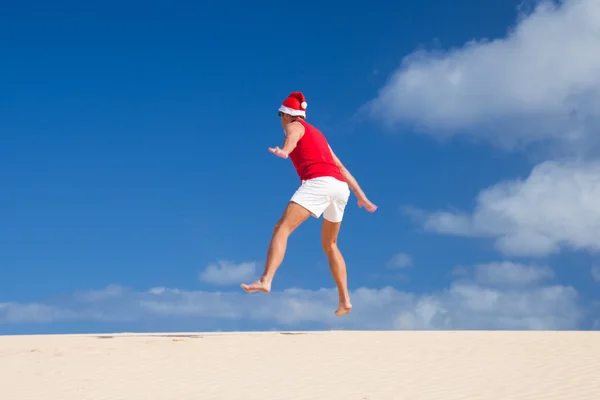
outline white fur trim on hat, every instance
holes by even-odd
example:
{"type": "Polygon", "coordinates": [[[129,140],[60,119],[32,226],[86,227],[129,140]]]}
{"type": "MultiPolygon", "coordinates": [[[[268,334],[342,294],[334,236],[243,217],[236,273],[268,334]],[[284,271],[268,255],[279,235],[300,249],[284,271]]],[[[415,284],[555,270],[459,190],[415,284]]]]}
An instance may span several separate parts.
{"type": "Polygon", "coordinates": [[[296,110],[282,105],[278,110],[284,113],[294,116],[306,116],[306,111],[296,110]]]}

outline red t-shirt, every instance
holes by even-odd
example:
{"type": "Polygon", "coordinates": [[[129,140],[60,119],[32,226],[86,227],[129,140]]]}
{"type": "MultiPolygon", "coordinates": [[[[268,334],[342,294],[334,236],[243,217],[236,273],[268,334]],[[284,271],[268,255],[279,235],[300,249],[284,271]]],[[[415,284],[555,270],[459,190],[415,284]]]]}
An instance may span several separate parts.
{"type": "Polygon", "coordinates": [[[302,138],[298,142],[296,147],[289,155],[290,158],[301,180],[306,180],[318,177],[329,176],[344,182],[345,180],[334,160],[325,137],[319,130],[302,119],[298,117],[297,121],[301,123],[305,128],[305,132],[302,138]]]}

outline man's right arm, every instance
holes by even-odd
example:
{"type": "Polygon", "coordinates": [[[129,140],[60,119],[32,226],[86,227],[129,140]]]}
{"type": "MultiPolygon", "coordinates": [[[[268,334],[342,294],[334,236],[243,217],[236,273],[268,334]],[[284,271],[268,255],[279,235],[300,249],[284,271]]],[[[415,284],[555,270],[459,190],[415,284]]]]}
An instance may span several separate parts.
{"type": "Polygon", "coordinates": [[[336,164],[339,168],[341,173],[351,189],[357,197],[358,201],[359,207],[365,206],[369,212],[373,212],[378,208],[371,202],[370,202],[356,180],[349,171],[343,164],[333,151],[331,147],[329,146],[331,153],[336,164]]]}

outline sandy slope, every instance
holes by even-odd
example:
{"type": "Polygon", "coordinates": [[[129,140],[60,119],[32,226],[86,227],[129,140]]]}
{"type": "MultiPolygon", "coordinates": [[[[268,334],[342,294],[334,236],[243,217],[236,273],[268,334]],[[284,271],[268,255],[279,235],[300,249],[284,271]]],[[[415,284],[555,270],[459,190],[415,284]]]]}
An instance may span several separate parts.
{"type": "Polygon", "coordinates": [[[292,334],[270,333],[113,335],[4,336],[0,338],[0,399],[17,400],[125,399],[129,400],[292,399],[378,400],[427,399],[491,399],[600,400],[600,332],[315,332],[292,334]]]}

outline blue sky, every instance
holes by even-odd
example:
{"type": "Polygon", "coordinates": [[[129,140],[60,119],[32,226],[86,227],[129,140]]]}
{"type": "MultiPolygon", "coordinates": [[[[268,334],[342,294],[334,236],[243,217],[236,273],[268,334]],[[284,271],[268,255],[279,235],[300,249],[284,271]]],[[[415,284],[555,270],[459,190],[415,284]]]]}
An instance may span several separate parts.
{"type": "Polygon", "coordinates": [[[7,5],[0,16],[0,93],[0,271],[0,333],[90,332],[124,330],[391,329],[584,329],[599,328],[597,251],[600,247],[599,167],[596,149],[600,77],[593,18],[599,11],[591,0],[556,3],[471,1],[425,2],[331,3],[306,2],[292,10],[272,1],[251,6],[244,2],[165,3],[105,2],[100,6],[72,2],[7,5]],[[346,260],[355,309],[346,319],[334,318],[336,294],[319,241],[320,221],[310,220],[294,233],[270,295],[246,295],[238,285],[260,275],[272,227],[299,183],[290,161],[274,157],[266,148],[282,143],[282,133],[276,110],[289,92],[300,90],[307,96],[309,121],[319,127],[379,210],[374,215],[357,208],[352,195],[339,241],[346,260]]]}

